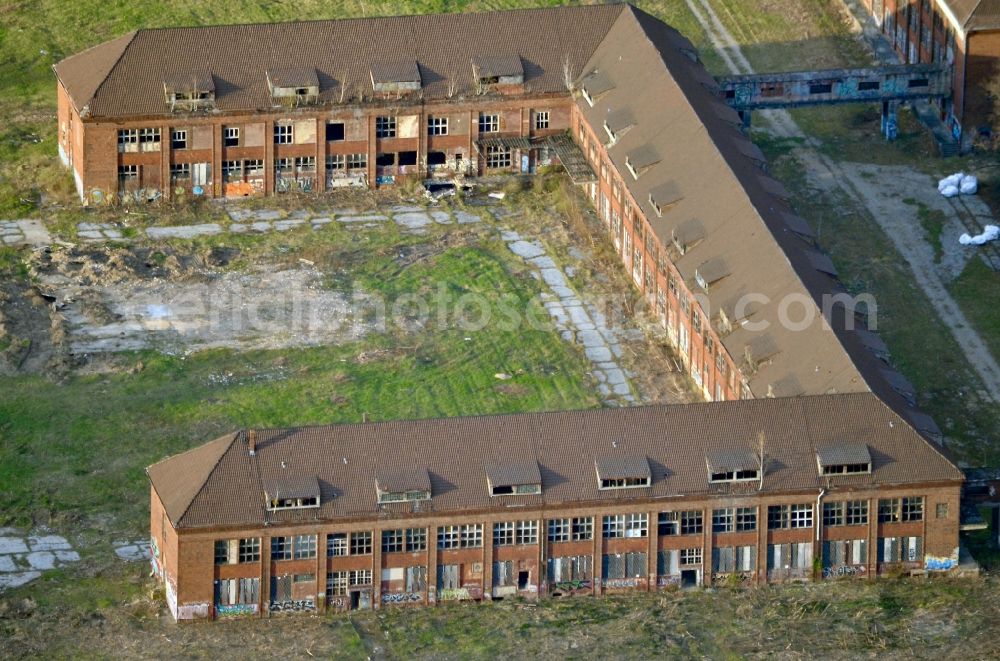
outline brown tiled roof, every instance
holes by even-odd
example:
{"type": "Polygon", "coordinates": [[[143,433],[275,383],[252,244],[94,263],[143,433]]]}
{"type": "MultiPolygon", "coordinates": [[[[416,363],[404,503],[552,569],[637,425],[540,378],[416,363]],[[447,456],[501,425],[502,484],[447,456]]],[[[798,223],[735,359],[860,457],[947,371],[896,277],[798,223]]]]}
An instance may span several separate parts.
{"type": "MultiPolygon", "coordinates": [[[[716,453],[744,454],[756,451],[758,434],[764,432],[766,461],[763,492],[807,492],[827,486],[828,478],[820,478],[816,464],[816,448],[839,443],[863,443],[871,449],[872,474],[835,477],[832,484],[866,487],[960,481],[963,474],[901,418],[871,393],[732,401],[714,403],[385,422],[290,429],[257,430],[255,456],[249,454],[246,433],[231,434],[192,451],[166,459],[147,470],[174,526],[188,528],[372,517],[379,513],[375,485],[377,474],[404,472],[414,466],[426,466],[432,487],[432,500],[419,504],[422,513],[480,510],[510,511],[511,507],[618,501],[629,498],[698,497],[727,492],[707,483],[706,458],[716,453]],[[317,476],[322,494],[319,509],[265,512],[262,485],[278,477],[317,476]],[[541,495],[490,497],[484,467],[511,461],[538,462],[542,484],[541,495]],[[635,457],[647,458],[652,484],[647,490],[599,490],[595,467],[603,463],[626,462],[635,457]]],[[[382,511],[411,513],[408,505],[400,510],[387,507],[382,511]]]]}
{"type": "Polygon", "coordinates": [[[410,467],[399,470],[389,470],[376,473],[376,482],[379,489],[384,492],[400,493],[410,491],[421,491],[426,492],[432,490],[432,485],[427,468],[410,467]]]}
{"type": "Polygon", "coordinates": [[[108,117],[164,114],[167,110],[162,90],[164,79],[179,71],[206,70],[216,78],[216,108],[225,111],[250,111],[274,107],[265,78],[265,71],[286,68],[315,69],[319,78],[321,103],[335,101],[342,84],[353,90],[361,86],[371,95],[372,64],[384,63],[388,52],[395,60],[419,63],[425,98],[446,98],[450,79],[457,82],[459,96],[472,92],[472,60],[477,57],[508,70],[516,57],[526,82],[534,93],[565,92],[564,59],[578,73],[624,6],[616,4],[454,14],[404,16],[280,23],[152,29],[143,29],[60,61],[54,68],[79,110],[88,105],[91,117],[108,117]]]}
{"type": "Polygon", "coordinates": [[[967,32],[978,30],[986,30],[1000,28],[1000,0],[940,0],[941,4],[946,7],[961,27],[967,32]]]}
{"type": "Polygon", "coordinates": [[[372,80],[376,83],[419,83],[421,79],[419,67],[416,61],[412,59],[398,59],[394,60],[373,62],[370,67],[372,80]]]}

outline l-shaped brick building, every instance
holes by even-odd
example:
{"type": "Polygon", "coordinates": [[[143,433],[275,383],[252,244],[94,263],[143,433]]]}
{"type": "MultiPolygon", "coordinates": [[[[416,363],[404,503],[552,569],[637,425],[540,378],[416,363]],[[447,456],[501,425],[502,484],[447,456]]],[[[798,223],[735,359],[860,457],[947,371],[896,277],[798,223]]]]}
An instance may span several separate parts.
{"type": "Polygon", "coordinates": [[[153,466],[153,541],[175,617],[277,609],[339,605],[546,593],[579,583],[589,591],[711,579],[734,572],[756,582],[841,572],[871,575],[894,565],[918,570],[948,568],[957,562],[959,472],[924,437],[941,440],[932,419],[914,409],[915,390],[891,365],[885,345],[863,326],[869,306],[856,307],[780,184],[767,175],[764,156],[746,137],[690,43],[669,26],[628,4],[468,14],[140,31],[57,64],[61,154],[71,165],[85,199],[138,191],[228,196],[352,185],[389,185],[399,177],[527,171],[555,156],[586,187],[631,278],[665,329],[707,405],[238,433],[153,466]],[[507,424],[545,428],[542,437],[519,431],[520,446],[500,434],[489,448],[479,442],[507,424]],[[405,465],[366,448],[383,442],[411,454],[405,465]],[[590,469],[570,468],[564,447],[575,439],[590,469]],[[717,512],[728,539],[716,540],[706,519],[717,512]],[[762,431],[769,461],[750,467],[762,431]],[[323,469],[303,447],[345,463],[323,469]],[[563,522],[571,543],[555,557],[548,541],[563,542],[563,522]],[[474,446],[467,464],[455,465],[457,450],[474,446]],[[282,471],[259,466],[272,452],[282,471]],[[515,493],[484,498],[497,484],[515,493]],[[769,449],[782,437],[786,455],[769,449]],[[830,526],[822,526],[831,492],[830,526]],[[632,448],[629,438],[652,433],[632,448]]]}

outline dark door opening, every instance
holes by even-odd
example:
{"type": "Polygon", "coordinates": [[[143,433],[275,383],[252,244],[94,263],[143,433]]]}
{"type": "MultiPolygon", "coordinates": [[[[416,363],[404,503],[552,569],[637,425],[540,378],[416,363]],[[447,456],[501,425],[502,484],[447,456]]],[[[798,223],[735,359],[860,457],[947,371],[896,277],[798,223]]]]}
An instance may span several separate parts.
{"type": "Polygon", "coordinates": [[[528,587],[530,571],[518,571],[518,590],[526,590],[528,587]]]}
{"type": "Polygon", "coordinates": [[[681,581],[680,583],[682,588],[690,588],[698,586],[698,570],[681,570],[681,581]]]}

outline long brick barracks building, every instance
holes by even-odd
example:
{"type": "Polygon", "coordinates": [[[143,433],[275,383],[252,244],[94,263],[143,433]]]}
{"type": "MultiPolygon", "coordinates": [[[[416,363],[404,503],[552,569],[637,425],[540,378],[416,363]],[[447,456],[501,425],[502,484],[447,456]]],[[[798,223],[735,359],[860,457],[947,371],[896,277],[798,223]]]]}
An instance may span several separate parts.
{"type": "Polygon", "coordinates": [[[706,584],[726,574],[757,582],[842,574],[872,576],[882,571],[947,569],[957,564],[959,471],[939,453],[940,430],[914,407],[915,390],[890,364],[885,344],[863,327],[868,308],[855,306],[780,183],[767,176],[763,155],[743,134],[691,44],[672,28],[628,4],[471,14],[137,31],[57,64],[61,150],[85,198],[156,190],[234,196],[352,185],[388,185],[401,178],[528,171],[554,157],[585,187],[626,267],[708,404],[237,433],[151,467],[153,556],[176,617],[400,603],[706,584]]]}

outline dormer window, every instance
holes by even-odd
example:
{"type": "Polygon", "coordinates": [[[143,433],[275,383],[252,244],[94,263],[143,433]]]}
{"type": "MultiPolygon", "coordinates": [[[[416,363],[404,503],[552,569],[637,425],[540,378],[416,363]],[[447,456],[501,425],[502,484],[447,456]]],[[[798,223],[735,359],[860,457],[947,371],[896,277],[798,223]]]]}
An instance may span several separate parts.
{"type": "Polygon", "coordinates": [[[664,211],[669,207],[675,204],[681,199],[681,195],[677,186],[672,182],[667,182],[652,189],[649,193],[648,201],[658,217],[662,217],[664,211]]]}
{"type": "Polygon", "coordinates": [[[706,464],[708,472],[709,483],[742,482],[759,480],[761,470],[759,458],[748,450],[731,450],[714,453],[706,457],[706,464]]]}
{"type": "Polygon", "coordinates": [[[642,488],[649,487],[651,483],[651,472],[647,458],[643,456],[622,456],[596,459],[595,464],[599,490],[642,488]]]}
{"type": "Polygon", "coordinates": [[[603,123],[603,127],[610,140],[609,147],[613,145],[636,123],[631,113],[627,108],[621,110],[609,113],[607,117],[603,123]]]}
{"type": "Polygon", "coordinates": [[[659,153],[650,145],[644,145],[626,155],[626,167],[636,181],[647,170],[661,160],[659,153]]]}
{"type": "Polygon", "coordinates": [[[595,104],[596,100],[609,91],[615,88],[615,84],[604,71],[597,70],[586,76],[582,79],[580,87],[581,93],[584,98],[592,108],[595,104]]]}
{"type": "Polygon", "coordinates": [[[682,256],[685,254],[693,247],[702,241],[705,237],[705,229],[701,222],[695,219],[691,219],[680,224],[676,229],[672,231],[672,242],[682,256]]]}
{"type": "Polygon", "coordinates": [[[862,474],[871,474],[871,457],[867,445],[859,443],[848,443],[844,442],[817,448],[816,452],[818,469],[821,476],[828,476],[862,474]]]}
{"type": "Polygon", "coordinates": [[[381,475],[376,478],[376,485],[377,499],[380,504],[429,500],[431,496],[431,485],[428,473],[425,469],[414,469],[406,472],[381,475]]]}
{"type": "Polygon", "coordinates": [[[292,106],[309,105],[317,102],[319,95],[319,81],[315,68],[295,68],[273,69],[266,71],[267,84],[273,101],[282,105],[292,106]]]}
{"type": "Polygon", "coordinates": [[[376,63],[372,65],[370,69],[373,91],[378,95],[400,97],[421,91],[422,80],[418,64],[415,60],[408,59],[376,63]]]}
{"type": "Polygon", "coordinates": [[[493,91],[501,91],[505,88],[516,87],[522,87],[524,83],[524,72],[522,62],[518,54],[496,54],[494,55],[481,55],[472,58],[473,77],[476,84],[476,92],[481,94],[493,91]]]}
{"type": "Polygon", "coordinates": [[[695,276],[697,282],[704,291],[709,291],[710,287],[730,274],[731,271],[725,259],[721,257],[717,257],[703,263],[696,269],[695,276]]]}
{"type": "Polygon", "coordinates": [[[166,103],[172,111],[192,111],[211,109],[215,107],[215,91],[214,80],[210,73],[203,72],[179,72],[166,76],[163,82],[166,103]]]}
{"type": "Polygon", "coordinates": [[[537,495],[542,493],[540,472],[536,461],[522,463],[493,463],[486,466],[487,485],[491,496],[510,495],[537,495]]]}
{"type": "Polygon", "coordinates": [[[266,508],[271,511],[314,508],[318,508],[321,503],[319,483],[316,476],[308,476],[288,477],[282,476],[272,481],[265,489],[266,508]]]}

